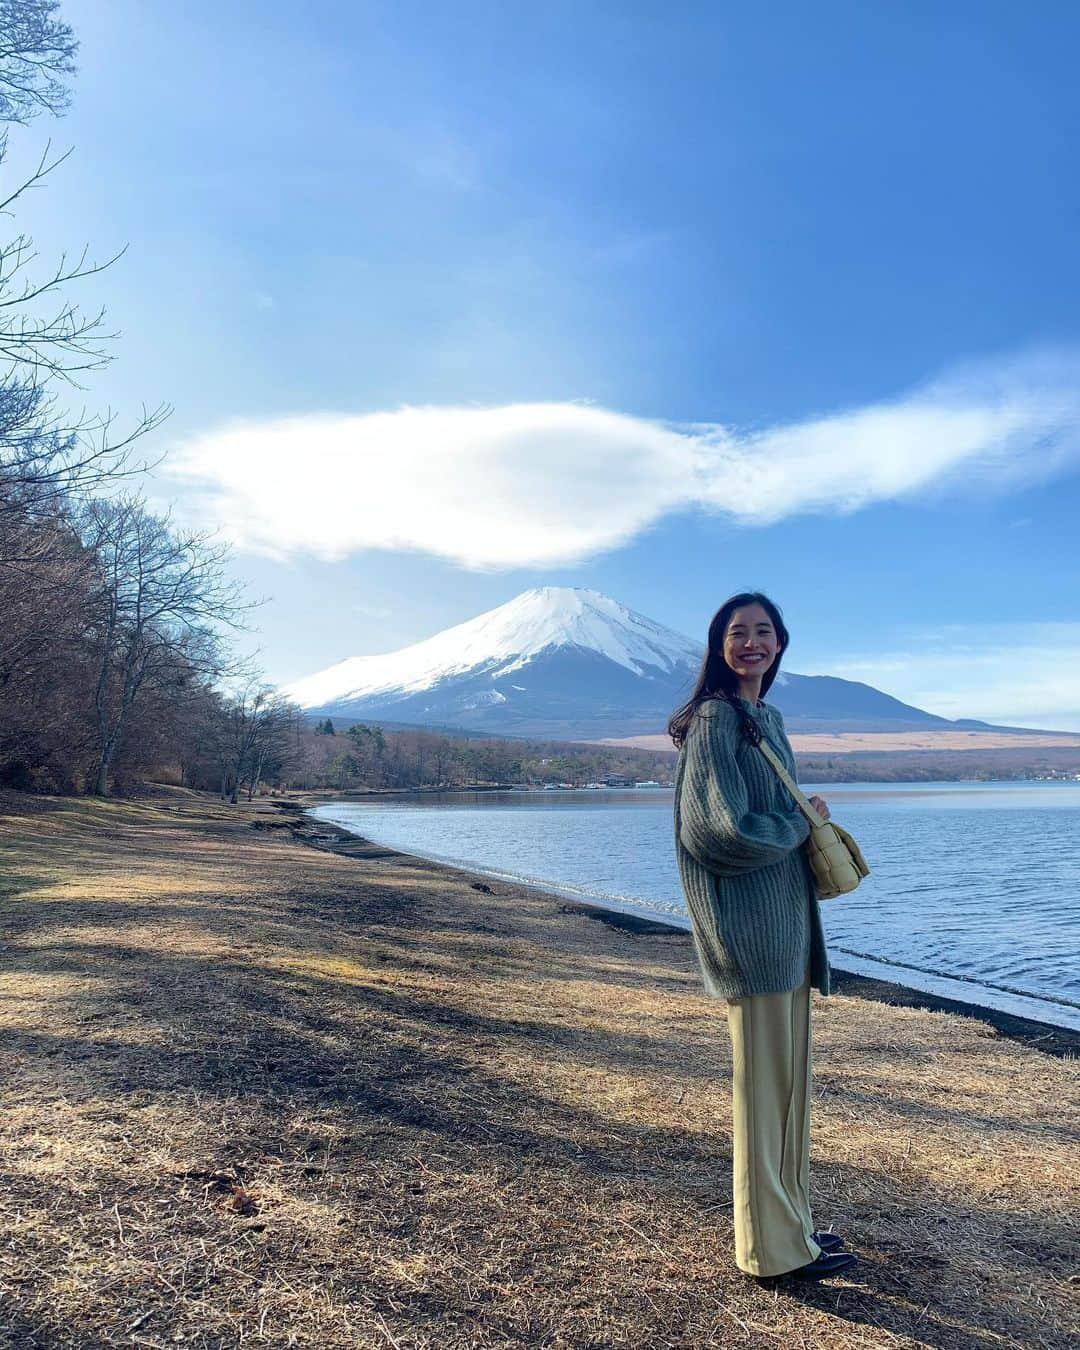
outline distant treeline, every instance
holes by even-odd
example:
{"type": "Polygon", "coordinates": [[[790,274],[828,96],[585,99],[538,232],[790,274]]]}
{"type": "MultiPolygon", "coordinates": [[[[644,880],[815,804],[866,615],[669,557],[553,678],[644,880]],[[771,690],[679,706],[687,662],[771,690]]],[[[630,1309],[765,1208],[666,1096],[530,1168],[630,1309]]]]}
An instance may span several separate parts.
{"type": "MultiPolygon", "coordinates": [[[[516,740],[359,723],[343,726],[325,718],[312,726],[296,720],[287,751],[277,759],[267,780],[285,789],[372,789],[395,790],[560,784],[577,786],[610,780],[671,782],[677,762],[674,750],[666,752],[558,741],[516,740]]],[[[863,752],[830,755],[817,753],[797,756],[800,777],[809,782],[990,780],[1026,778],[1034,774],[1065,777],[1080,772],[1080,748],[1030,748],[1016,750],[863,752]]]]}
{"type": "Polygon", "coordinates": [[[1026,747],[1012,749],[1005,747],[981,750],[933,751],[855,752],[831,755],[816,753],[796,755],[800,779],[809,782],[921,782],[1019,780],[1034,777],[1070,777],[1080,773],[1080,747],[1026,747]]]}
{"type": "Polygon", "coordinates": [[[323,719],[313,728],[305,728],[296,735],[293,754],[279,772],[282,786],[299,789],[330,787],[342,790],[364,787],[382,789],[461,788],[506,785],[584,784],[615,778],[627,781],[671,781],[675,763],[674,753],[572,743],[502,739],[408,729],[385,729],[376,725],[355,723],[344,729],[335,728],[332,719],[323,719]]]}

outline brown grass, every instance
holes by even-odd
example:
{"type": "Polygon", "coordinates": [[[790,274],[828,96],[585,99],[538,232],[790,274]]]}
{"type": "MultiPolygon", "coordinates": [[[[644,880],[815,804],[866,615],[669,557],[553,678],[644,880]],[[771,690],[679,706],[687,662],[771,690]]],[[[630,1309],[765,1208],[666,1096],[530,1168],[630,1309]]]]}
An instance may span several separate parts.
{"type": "Polygon", "coordinates": [[[818,1223],[843,1230],[861,1257],[852,1277],[821,1286],[759,1285],[731,1264],[728,1055],[723,1006],[703,998],[685,936],[621,932],[564,910],[558,900],[497,884],[484,895],[469,876],[359,844],[349,856],[300,844],[270,807],[227,809],[178,791],[138,804],[5,800],[0,1019],[6,1047],[0,1139],[0,1343],[7,1346],[630,1347],[1063,1347],[1077,1343],[1076,1061],[1042,1054],[970,1019],[843,996],[817,1002],[813,1196],[818,1223]]]}

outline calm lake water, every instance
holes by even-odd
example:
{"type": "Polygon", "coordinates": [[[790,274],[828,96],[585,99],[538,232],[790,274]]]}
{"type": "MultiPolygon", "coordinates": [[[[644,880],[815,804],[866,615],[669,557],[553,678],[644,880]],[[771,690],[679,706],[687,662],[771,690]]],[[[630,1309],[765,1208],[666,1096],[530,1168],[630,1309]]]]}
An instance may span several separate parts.
{"type": "MultiPolygon", "coordinates": [[[[857,836],[873,871],[854,894],[823,903],[823,910],[834,966],[1080,1030],[1080,783],[1017,783],[853,784],[803,785],[827,798],[835,819],[857,836]]],[[[324,804],[312,813],[387,846],[572,897],[688,925],[672,848],[672,790],[633,790],[452,793],[324,804]]]]}

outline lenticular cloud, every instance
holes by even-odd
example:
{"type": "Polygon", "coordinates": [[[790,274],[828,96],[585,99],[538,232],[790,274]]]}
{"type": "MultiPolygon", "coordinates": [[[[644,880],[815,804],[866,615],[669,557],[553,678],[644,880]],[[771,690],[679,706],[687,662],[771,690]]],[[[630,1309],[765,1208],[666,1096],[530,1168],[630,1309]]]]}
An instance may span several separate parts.
{"type": "Polygon", "coordinates": [[[1080,361],[1059,356],[970,370],[892,401],[745,434],[720,425],[678,426],[575,403],[535,403],[486,408],[423,407],[354,415],[323,414],[234,424],[187,442],[173,451],[167,466],[185,513],[220,526],[240,549],[282,558],[306,554],[333,561],[365,549],[421,551],[475,569],[565,565],[618,547],[673,512],[697,507],[748,526],[769,524],[802,512],[852,512],[870,504],[972,481],[1005,483],[1048,475],[1076,458],[1080,445],[1080,361]]]}
{"type": "Polygon", "coordinates": [[[555,564],[610,549],[692,498],[686,437],[658,424],[575,404],[523,404],[488,409],[420,408],[356,416],[321,416],[233,426],[184,446],[170,462],[170,473],[188,485],[203,515],[221,523],[239,547],[280,556],[307,553],[334,560],[364,548],[425,551],[474,568],[555,564]]]}

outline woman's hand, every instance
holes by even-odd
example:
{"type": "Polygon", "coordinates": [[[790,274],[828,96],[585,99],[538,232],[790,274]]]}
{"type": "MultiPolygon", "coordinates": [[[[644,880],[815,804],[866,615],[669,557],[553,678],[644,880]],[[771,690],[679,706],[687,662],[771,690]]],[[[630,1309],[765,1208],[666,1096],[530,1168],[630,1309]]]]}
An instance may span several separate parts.
{"type": "Polygon", "coordinates": [[[825,800],[819,796],[814,795],[808,799],[820,815],[827,821],[831,818],[830,810],[825,800]]]}

